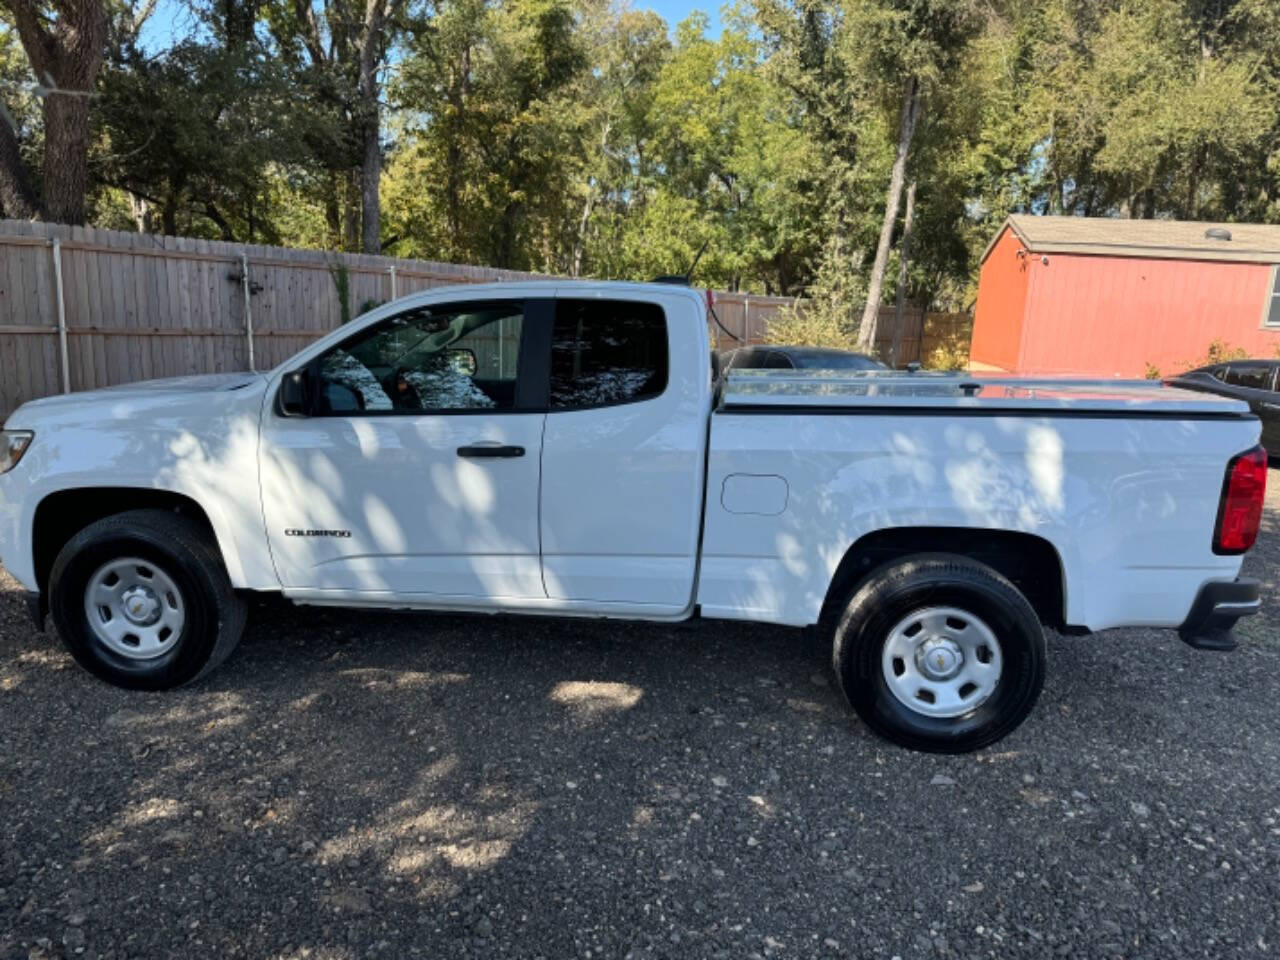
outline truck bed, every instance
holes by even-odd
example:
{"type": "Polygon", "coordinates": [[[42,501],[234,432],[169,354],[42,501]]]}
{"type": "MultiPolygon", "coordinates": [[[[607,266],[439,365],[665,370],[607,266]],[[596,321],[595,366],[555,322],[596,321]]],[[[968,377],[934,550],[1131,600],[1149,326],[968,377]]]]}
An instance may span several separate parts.
{"type": "Polygon", "coordinates": [[[802,410],[815,413],[874,414],[893,412],[942,413],[946,415],[1023,415],[1197,419],[1247,419],[1253,416],[1243,401],[1163,385],[1160,381],[1030,378],[967,374],[884,371],[792,371],[748,370],[731,372],[724,383],[717,409],[726,412],[792,413],[802,410]]]}
{"type": "Polygon", "coordinates": [[[1022,533],[1051,546],[1061,566],[1066,624],[1098,630],[1120,625],[1179,626],[1204,582],[1234,579],[1240,560],[1211,550],[1226,463],[1258,442],[1259,422],[1242,402],[1142,381],[1032,379],[964,374],[870,372],[740,371],[725,378],[712,420],[699,600],[704,614],[803,624],[813,622],[834,572],[852,543],[887,530],[966,530],[981,545],[983,530],[1022,533]]]}

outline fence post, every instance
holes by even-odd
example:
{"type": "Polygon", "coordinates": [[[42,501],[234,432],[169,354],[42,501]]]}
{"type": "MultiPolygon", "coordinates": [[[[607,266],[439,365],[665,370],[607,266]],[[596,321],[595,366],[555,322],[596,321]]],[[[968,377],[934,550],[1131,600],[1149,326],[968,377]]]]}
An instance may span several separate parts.
{"type": "Polygon", "coordinates": [[[241,256],[242,270],[242,282],[244,301],[248,365],[251,372],[256,372],[254,345],[254,338],[251,308],[251,292],[249,268],[247,253],[242,252],[241,256]]]}
{"type": "Polygon", "coordinates": [[[390,299],[393,300],[397,299],[397,278],[396,267],[393,263],[388,269],[390,281],[390,299]]]}
{"type": "Polygon", "coordinates": [[[55,280],[55,288],[62,385],[62,393],[67,394],[71,393],[67,328],[66,321],[64,287],[61,256],[61,240],[55,237],[52,241],[52,252],[55,280]]]}
{"type": "Polygon", "coordinates": [[[751,302],[748,294],[744,298],[743,327],[743,338],[742,336],[743,345],[747,345],[751,342],[750,333],[750,310],[751,302]]]}

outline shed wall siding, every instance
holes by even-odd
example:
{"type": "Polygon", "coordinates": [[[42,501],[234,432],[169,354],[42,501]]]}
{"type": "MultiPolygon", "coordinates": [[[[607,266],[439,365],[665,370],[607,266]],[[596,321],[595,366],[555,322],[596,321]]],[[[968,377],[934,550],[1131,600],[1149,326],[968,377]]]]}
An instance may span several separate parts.
{"type": "Polygon", "coordinates": [[[1029,272],[1027,260],[1016,256],[1022,246],[1016,235],[1006,227],[982,265],[970,357],[972,365],[976,368],[1018,369],[1027,299],[1029,272]]]}
{"type": "Polygon", "coordinates": [[[1202,362],[1210,343],[1216,339],[1248,351],[1251,356],[1273,357],[1280,342],[1280,333],[1260,328],[1272,268],[1263,264],[1059,255],[1049,255],[1047,264],[1029,257],[1030,280],[1018,371],[1025,373],[1069,373],[1142,377],[1150,364],[1167,377],[1202,362]]]}

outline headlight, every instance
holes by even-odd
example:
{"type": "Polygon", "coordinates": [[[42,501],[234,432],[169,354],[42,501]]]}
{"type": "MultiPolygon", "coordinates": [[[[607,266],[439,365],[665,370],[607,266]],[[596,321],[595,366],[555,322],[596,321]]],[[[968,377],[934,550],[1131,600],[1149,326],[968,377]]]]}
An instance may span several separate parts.
{"type": "Polygon", "coordinates": [[[0,430],[0,474],[6,473],[18,464],[31,442],[34,436],[33,432],[21,430],[0,430]]]}

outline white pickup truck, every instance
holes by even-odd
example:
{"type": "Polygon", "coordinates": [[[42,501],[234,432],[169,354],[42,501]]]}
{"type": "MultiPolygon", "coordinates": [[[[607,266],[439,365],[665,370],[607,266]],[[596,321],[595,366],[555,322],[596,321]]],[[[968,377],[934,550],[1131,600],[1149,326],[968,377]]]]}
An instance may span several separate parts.
{"type": "Polygon", "coordinates": [[[232,651],[246,622],[245,591],[276,591],[297,603],[667,620],[700,617],[819,627],[832,639],[834,675],[850,704],[873,730],[909,747],[953,753],[979,748],[1012,731],[1032,709],[1046,672],[1043,627],[1080,632],[1130,625],[1176,628],[1194,646],[1229,648],[1234,620],[1259,609],[1258,584],[1237,575],[1258,530],[1267,468],[1258,422],[1241,402],[1151,384],[976,379],[965,375],[744,371],[721,380],[712,368],[704,297],[680,285],[547,282],[440,289],[394,301],[335,331],[269,374],[212,375],[138,384],[29,402],[8,418],[0,445],[0,559],[29,592],[38,624],[48,612],[77,661],[104,680],[132,688],[167,688],[203,677],[232,651]]]}

